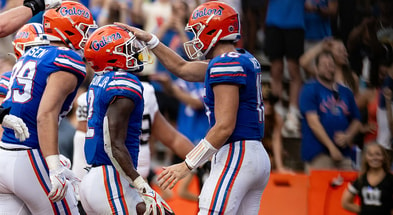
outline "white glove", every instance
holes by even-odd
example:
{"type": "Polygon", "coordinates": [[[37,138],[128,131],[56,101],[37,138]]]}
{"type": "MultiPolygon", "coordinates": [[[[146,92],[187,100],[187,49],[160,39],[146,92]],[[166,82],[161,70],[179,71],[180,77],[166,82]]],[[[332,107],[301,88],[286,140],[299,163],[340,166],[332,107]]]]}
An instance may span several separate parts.
{"type": "Polygon", "coordinates": [[[5,115],[2,122],[2,125],[7,128],[14,130],[15,136],[18,139],[22,142],[29,138],[29,133],[28,129],[26,125],[21,118],[17,117],[13,115],[7,114],[9,115],[5,115]]]}
{"type": "Polygon", "coordinates": [[[75,174],[72,170],[71,172],[71,162],[68,158],[61,154],[59,156],[60,163],[67,168],[64,170],[64,174],[66,178],[66,180],[70,182],[73,188],[73,190],[77,199],[79,200],[79,185],[81,181],[75,174]]]}
{"type": "Polygon", "coordinates": [[[169,213],[174,214],[172,210],[168,204],[162,199],[160,195],[153,190],[144,180],[140,175],[139,177],[134,180],[133,184],[139,193],[141,197],[146,205],[146,210],[144,214],[145,215],[165,215],[167,211],[169,213]]]}
{"type": "Polygon", "coordinates": [[[46,11],[48,9],[56,8],[60,6],[62,2],[62,0],[45,0],[45,7],[46,11]]]}
{"type": "Polygon", "coordinates": [[[49,195],[48,193],[48,197],[52,202],[56,202],[61,200],[64,198],[68,186],[66,178],[66,172],[68,169],[61,164],[59,159],[59,155],[50,155],[45,158],[49,168],[49,173],[51,184],[51,189],[49,195]]]}

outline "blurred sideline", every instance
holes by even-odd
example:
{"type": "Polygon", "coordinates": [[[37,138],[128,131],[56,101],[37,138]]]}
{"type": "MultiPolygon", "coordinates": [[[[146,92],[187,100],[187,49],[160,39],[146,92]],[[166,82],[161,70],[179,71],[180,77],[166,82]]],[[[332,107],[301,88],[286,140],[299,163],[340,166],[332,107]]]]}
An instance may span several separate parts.
{"type": "MultiPolygon", "coordinates": [[[[343,210],[341,206],[341,195],[347,185],[357,177],[357,172],[329,171],[319,171],[312,171],[310,175],[300,173],[296,174],[282,174],[272,173],[268,184],[262,197],[260,210],[258,215],[347,215],[356,215],[343,210]]],[[[192,215],[197,214],[198,208],[197,203],[182,199],[176,194],[178,183],[174,188],[173,196],[167,201],[177,215],[192,215]]],[[[199,191],[198,181],[195,175],[189,189],[196,195],[199,191]]],[[[152,186],[157,191],[157,187],[152,186]]]]}

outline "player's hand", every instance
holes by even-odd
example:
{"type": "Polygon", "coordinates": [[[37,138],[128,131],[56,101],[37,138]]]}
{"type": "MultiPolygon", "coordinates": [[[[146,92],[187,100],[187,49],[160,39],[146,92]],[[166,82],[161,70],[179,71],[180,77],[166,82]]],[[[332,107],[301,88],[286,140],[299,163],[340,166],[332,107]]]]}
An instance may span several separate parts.
{"type": "Polygon", "coordinates": [[[164,170],[160,173],[157,179],[158,179],[158,183],[161,188],[165,190],[167,188],[172,189],[178,181],[185,177],[186,175],[190,173],[190,169],[187,166],[185,162],[173,165],[168,167],[163,167],[164,170]]]}
{"type": "Polygon", "coordinates": [[[172,210],[168,204],[163,200],[161,196],[150,187],[144,180],[140,175],[134,182],[133,184],[139,193],[141,197],[146,205],[146,210],[144,214],[145,215],[152,215],[150,214],[157,215],[174,214],[172,210]]]}
{"type": "Polygon", "coordinates": [[[80,199],[79,196],[79,185],[81,181],[75,174],[75,173],[71,171],[71,162],[68,158],[61,154],[59,156],[60,162],[66,169],[64,170],[64,174],[66,178],[71,184],[75,195],[78,200],[80,199]]]}
{"type": "Polygon", "coordinates": [[[150,41],[152,39],[152,35],[149,33],[141,29],[135,27],[129,26],[129,25],[117,22],[114,23],[114,24],[122,27],[127,29],[133,33],[135,35],[138,40],[146,42],[150,41]]]}
{"type": "Polygon", "coordinates": [[[48,198],[53,202],[61,201],[64,197],[68,186],[65,172],[69,169],[61,165],[57,168],[53,170],[50,170],[49,173],[51,184],[52,185],[49,195],[48,193],[48,198]]]}
{"type": "Polygon", "coordinates": [[[9,115],[4,116],[2,123],[3,126],[10,129],[14,130],[15,136],[18,139],[23,142],[24,141],[28,138],[29,138],[29,133],[28,129],[26,125],[21,118],[9,114],[9,115]]]}

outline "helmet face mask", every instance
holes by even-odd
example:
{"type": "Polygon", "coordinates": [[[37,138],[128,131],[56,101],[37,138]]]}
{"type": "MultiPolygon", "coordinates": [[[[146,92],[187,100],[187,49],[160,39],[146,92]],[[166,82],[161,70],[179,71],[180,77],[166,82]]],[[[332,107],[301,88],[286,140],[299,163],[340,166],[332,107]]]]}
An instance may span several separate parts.
{"type": "Polygon", "coordinates": [[[31,24],[26,24],[20,28],[16,34],[12,43],[14,47],[14,53],[17,59],[19,59],[29,48],[33,46],[44,45],[48,45],[50,42],[46,38],[44,34],[43,26],[41,24],[37,23],[29,23],[31,24]]]}
{"type": "Polygon", "coordinates": [[[200,59],[205,57],[209,52],[220,40],[237,41],[240,39],[240,21],[238,12],[226,3],[217,1],[212,1],[199,5],[193,12],[185,29],[187,31],[193,32],[194,36],[193,40],[184,43],[184,47],[187,54],[190,59],[200,59]]]}
{"type": "Polygon", "coordinates": [[[136,39],[136,38],[130,31],[115,25],[107,25],[96,30],[90,37],[86,44],[85,51],[85,57],[96,73],[101,73],[110,70],[121,70],[133,72],[139,72],[143,70],[143,65],[148,64],[150,59],[148,50],[145,44],[136,39]]]}
{"type": "Polygon", "coordinates": [[[136,39],[134,35],[129,35],[132,37],[124,43],[119,45],[114,48],[113,54],[118,54],[116,55],[124,56],[126,59],[126,68],[128,68],[124,70],[131,71],[136,71],[140,70],[140,67],[149,62],[149,55],[148,50],[146,46],[136,39]]]}
{"type": "Polygon", "coordinates": [[[199,38],[199,36],[205,27],[206,26],[199,23],[194,24],[196,25],[190,26],[187,23],[187,26],[185,28],[185,30],[193,33],[194,35],[194,39],[190,41],[184,43],[184,48],[188,57],[191,59],[196,59],[200,58],[204,55],[202,51],[203,47],[204,49],[204,45],[203,43],[199,38]]]}

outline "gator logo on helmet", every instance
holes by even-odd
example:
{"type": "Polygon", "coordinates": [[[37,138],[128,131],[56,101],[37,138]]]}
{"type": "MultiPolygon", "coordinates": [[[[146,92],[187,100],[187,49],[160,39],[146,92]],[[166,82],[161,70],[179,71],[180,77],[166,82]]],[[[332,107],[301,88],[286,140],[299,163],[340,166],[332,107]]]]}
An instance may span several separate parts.
{"type": "Polygon", "coordinates": [[[78,9],[74,7],[70,8],[65,7],[61,7],[59,11],[59,13],[63,16],[75,15],[79,15],[84,17],[88,19],[90,18],[90,14],[89,12],[82,9],[78,9]]]}
{"type": "Polygon", "coordinates": [[[108,44],[112,42],[122,38],[121,34],[117,32],[117,33],[112,34],[108,36],[102,36],[101,40],[96,40],[92,41],[91,46],[93,50],[97,51],[99,50],[108,44]]]}
{"type": "Polygon", "coordinates": [[[21,39],[21,38],[25,39],[29,38],[29,32],[25,32],[21,31],[23,32],[18,32],[15,37],[15,39],[21,39]]]}
{"type": "Polygon", "coordinates": [[[205,8],[202,10],[195,10],[192,16],[192,19],[195,19],[200,18],[206,16],[210,16],[212,14],[220,16],[222,15],[222,11],[221,7],[220,9],[209,9],[205,8]]]}

